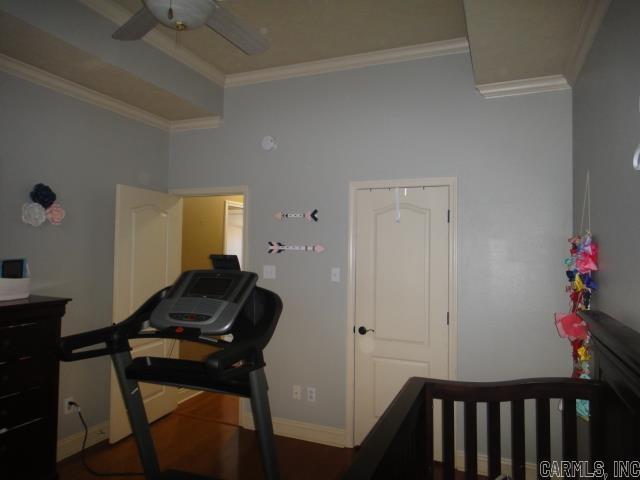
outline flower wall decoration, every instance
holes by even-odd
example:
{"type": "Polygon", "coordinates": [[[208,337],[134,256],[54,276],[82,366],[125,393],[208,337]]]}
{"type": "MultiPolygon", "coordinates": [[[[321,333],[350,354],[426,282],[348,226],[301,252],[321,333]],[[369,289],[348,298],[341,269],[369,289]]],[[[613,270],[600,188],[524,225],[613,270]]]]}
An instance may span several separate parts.
{"type": "Polygon", "coordinates": [[[65,210],[64,210],[60,204],[56,202],[51,205],[46,211],[46,217],[49,222],[54,225],[60,225],[66,214],[65,210]]]}
{"type": "Polygon", "coordinates": [[[30,193],[31,202],[24,203],[22,207],[22,221],[35,227],[39,226],[47,220],[53,225],[60,225],[66,214],[60,203],[56,202],[57,196],[49,186],[41,183],[35,185],[30,193]]]}
{"type": "Polygon", "coordinates": [[[41,183],[37,183],[34,187],[30,194],[30,197],[32,201],[41,205],[46,209],[50,207],[55,201],[57,197],[50,187],[41,183]]]}
{"type": "Polygon", "coordinates": [[[25,203],[22,207],[22,218],[23,222],[31,225],[37,227],[41,225],[46,219],[46,215],[45,210],[40,204],[36,203],[25,203]]]}

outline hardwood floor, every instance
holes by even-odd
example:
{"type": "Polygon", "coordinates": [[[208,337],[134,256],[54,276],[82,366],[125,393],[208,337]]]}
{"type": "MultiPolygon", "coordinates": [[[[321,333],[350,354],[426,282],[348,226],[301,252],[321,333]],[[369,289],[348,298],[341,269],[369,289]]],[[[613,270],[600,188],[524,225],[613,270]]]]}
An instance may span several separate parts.
{"type": "MultiPolygon", "coordinates": [[[[152,426],[152,432],[162,469],[176,469],[228,480],[240,479],[245,480],[262,479],[263,475],[258,444],[255,432],[243,429],[233,424],[237,418],[237,402],[225,402],[224,396],[207,393],[203,393],[194,398],[182,403],[175,412],[155,422],[152,426]]],[[[314,479],[323,480],[339,479],[349,466],[354,450],[326,446],[283,437],[276,437],[278,457],[282,480],[314,479]]],[[[102,472],[141,471],[137,450],[132,438],[128,437],[114,445],[100,444],[88,449],[86,453],[87,463],[95,470],[102,472]]],[[[83,466],[79,454],[58,463],[59,480],[96,480],[83,466]]],[[[140,480],[140,476],[128,476],[121,479],[140,480]]]]}

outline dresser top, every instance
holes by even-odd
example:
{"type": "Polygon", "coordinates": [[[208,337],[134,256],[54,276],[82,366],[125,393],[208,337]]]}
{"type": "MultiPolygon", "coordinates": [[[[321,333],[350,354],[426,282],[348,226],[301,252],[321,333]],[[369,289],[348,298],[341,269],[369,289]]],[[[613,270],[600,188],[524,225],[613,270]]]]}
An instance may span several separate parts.
{"type": "Polygon", "coordinates": [[[27,298],[4,301],[0,301],[0,310],[10,310],[14,311],[18,310],[27,309],[34,307],[42,307],[58,305],[64,305],[72,299],[67,298],[43,296],[36,295],[32,295],[27,298]]]}

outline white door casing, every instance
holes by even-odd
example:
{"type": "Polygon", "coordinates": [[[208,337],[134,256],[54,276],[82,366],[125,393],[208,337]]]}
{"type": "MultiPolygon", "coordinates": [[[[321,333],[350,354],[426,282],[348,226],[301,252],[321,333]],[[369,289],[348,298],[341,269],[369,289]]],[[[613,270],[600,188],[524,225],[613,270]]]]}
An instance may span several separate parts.
{"type": "MultiPolygon", "coordinates": [[[[354,444],[359,444],[408,378],[414,376],[449,378],[449,331],[448,320],[450,308],[451,232],[449,220],[451,185],[401,188],[398,205],[394,188],[356,189],[353,210],[353,262],[355,291],[354,306],[355,335],[354,340],[354,444]],[[373,330],[364,335],[358,334],[357,329],[362,326],[373,330]],[[397,209],[400,214],[400,221],[396,223],[397,209]]],[[[439,457],[439,444],[435,454],[439,457]]],[[[438,425],[439,414],[434,419],[438,425]]]]}
{"type": "MultiPolygon", "coordinates": [[[[155,292],[173,283],[181,271],[182,198],[170,194],[122,185],[116,185],[114,268],[113,323],[117,323],[125,319],[155,292]]],[[[149,421],[153,421],[173,411],[177,404],[177,389],[172,387],[141,383],[140,386],[149,421]]],[[[113,444],[131,433],[130,427],[117,379],[112,366],[111,374],[110,417],[109,440],[113,444]]],[[[178,357],[178,347],[176,340],[146,339],[131,341],[133,356],[178,357]]]]}
{"type": "Polygon", "coordinates": [[[244,210],[244,203],[225,200],[224,205],[224,226],[223,251],[225,255],[237,255],[241,269],[244,269],[243,254],[243,232],[244,210]]]}

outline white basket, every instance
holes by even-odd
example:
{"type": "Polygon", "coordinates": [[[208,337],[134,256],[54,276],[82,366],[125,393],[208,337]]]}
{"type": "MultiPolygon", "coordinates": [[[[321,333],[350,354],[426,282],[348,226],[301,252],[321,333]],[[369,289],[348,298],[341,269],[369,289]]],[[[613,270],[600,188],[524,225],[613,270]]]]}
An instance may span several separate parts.
{"type": "Polygon", "coordinates": [[[17,279],[9,278],[0,278],[0,301],[5,301],[10,300],[21,299],[29,297],[30,291],[30,278],[21,278],[17,279]]]}

